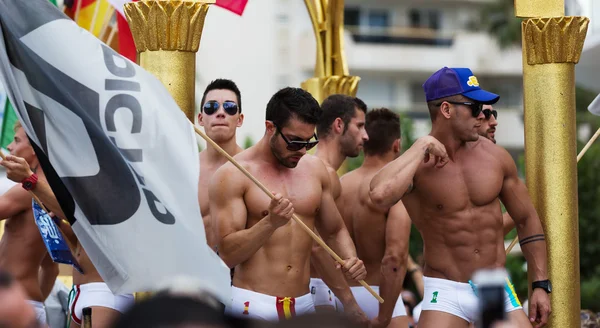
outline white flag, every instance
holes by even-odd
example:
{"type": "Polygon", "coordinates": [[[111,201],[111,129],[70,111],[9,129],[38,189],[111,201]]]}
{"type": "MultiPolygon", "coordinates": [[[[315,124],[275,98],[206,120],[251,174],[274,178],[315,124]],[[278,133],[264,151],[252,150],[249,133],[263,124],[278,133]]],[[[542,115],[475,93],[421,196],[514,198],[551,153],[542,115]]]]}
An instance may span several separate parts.
{"type": "Polygon", "coordinates": [[[588,110],[593,114],[597,116],[600,116],[600,95],[598,95],[594,100],[588,107],[588,110]]]}
{"type": "Polygon", "coordinates": [[[226,305],[230,300],[230,270],[206,244],[204,228],[197,199],[199,166],[196,143],[192,126],[160,81],[140,67],[115,52],[88,32],[77,25],[46,0],[0,0],[0,78],[30,139],[50,184],[82,246],[113,293],[127,293],[153,290],[173,276],[184,275],[202,280],[205,288],[226,305]]]}

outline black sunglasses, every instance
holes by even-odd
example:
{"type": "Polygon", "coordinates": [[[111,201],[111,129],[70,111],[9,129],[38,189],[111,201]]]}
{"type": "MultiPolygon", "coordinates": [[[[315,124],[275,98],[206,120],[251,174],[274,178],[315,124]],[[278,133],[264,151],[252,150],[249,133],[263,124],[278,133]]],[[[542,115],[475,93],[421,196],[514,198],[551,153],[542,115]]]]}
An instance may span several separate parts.
{"type": "MultiPolygon", "coordinates": [[[[478,117],[480,113],[481,113],[483,108],[483,104],[482,103],[472,102],[462,102],[444,101],[451,104],[459,105],[463,105],[468,107],[471,109],[473,118],[474,117],[478,117]]],[[[442,102],[436,106],[441,106],[442,102]]]]}
{"type": "Polygon", "coordinates": [[[282,137],[285,142],[286,142],[287,146],[286,148],[291,151],[298,151],[302,149],[302,148],[306,148],[306,150],[310,150],[311,149],[317,145],[319,141],[316,134],[312,135],[315,139],[315,141],[295,141],[297,140],[292,141],[288,140],[278,127],[276,125],[276,128],[278,132],[282,137]]]}
{"type": "Polygon", "coordinates": [[[495,110],[486,109],[482,111],[485,116],[486,120],[489,120],[492,115],[493,115],[496,120],[498,115],[498,114],[496,110],[495,110]]]}
{"type": "MultiPolygon", "coordinates": [[[[219,102],[214,100],[210,100],[205,103],[203,107],[203,112],[207,115],[211,115],[218,111],[218,110],[220,106],[219,102]]],[[[227,114],[232,116],[238,113],[238,106],[235,102],[231,101],[224,101],[222,104],[224,110],[227,114]]]]}

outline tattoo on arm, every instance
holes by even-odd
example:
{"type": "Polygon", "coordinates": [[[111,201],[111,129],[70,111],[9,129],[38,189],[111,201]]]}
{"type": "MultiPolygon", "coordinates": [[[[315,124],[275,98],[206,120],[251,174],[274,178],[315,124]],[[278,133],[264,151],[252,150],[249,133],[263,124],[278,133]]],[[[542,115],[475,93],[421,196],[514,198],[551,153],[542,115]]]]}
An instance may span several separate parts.
{"type": "Polygon", "coordinates": [[[522,247],[527,244],[532,242],[543,241],[545,240],[544,234],[537,234],[525,238],[519,241],[521,247],[522,247]]]}

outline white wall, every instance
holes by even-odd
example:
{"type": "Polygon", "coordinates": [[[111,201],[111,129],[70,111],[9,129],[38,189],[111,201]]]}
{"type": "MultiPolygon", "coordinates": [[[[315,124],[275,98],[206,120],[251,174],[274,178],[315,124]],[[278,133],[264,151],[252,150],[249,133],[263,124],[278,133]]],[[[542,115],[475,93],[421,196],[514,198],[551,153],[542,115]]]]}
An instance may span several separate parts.
{"type": "Polygon", "coordinates": [[[241,92],[243,112],[245,116],[245,121],[243,125],[238,131],[237,136],[238,141],[241,145],[246,136],[251,136],[255,142],[264,134],[264,120],[266,104],[277,88],[276,84],[278,64],[277,52],[277,45],[274,41],[278,32],[274,26],[277,10],[275,2],[271,0],[253,0],[248,2],[242,17],[213,5],[208,12],[197,57],[196,94],[197,112],[205,88],[213,80],[219,78],[225,78],[233,80],[238,86],[241,92]]]}

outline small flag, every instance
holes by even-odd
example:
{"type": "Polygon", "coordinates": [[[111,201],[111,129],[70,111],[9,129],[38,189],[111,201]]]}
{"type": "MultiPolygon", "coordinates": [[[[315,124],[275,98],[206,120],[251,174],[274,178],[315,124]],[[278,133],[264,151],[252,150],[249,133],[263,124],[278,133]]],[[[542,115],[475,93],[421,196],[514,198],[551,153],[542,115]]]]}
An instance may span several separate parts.
{"type": "Polygon", "coordinates": [[[82,270],[74,259],[70,250],[60,231],[48,213],[47,213],[39,206],[35,200],[32,200],[32,206],[34,214],[35,222],[38,227],[44,243],[53,261],[57,263],[61,263],[74,266],[79,272],[83,274],[82,270]]]}
{"type": "Polygon", "coordinates": [[[248,0],[216,0],[216,5],[223,8],[228,10],[236,14],[241,16],[243,13],[248,2],[248,0]]]}

